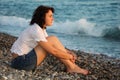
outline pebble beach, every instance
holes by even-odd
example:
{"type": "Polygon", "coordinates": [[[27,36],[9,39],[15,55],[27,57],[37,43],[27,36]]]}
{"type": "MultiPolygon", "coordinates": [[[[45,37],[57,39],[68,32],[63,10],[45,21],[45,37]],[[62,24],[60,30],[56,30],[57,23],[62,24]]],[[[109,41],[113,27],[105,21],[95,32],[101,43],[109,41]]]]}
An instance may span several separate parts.
{"type": "Polygon", "coordinates": [[[40,66],[39,66],[33,71],[31,71],[17,70],[10,67],[10,62],[12,58],[11,54],[10,53],[10,49],[13,43],[17,38],[17,37],[12,36],[8,34],[2,33],[0,33],[0,80],[120,80],[120,59],[115,58],[106,56],[107,55],[99,54],[87,53],[83,51],[77,50],[71,50],[74,51],[76,53],[77,57],[76,64],[83,68],[84,68],[90,71],[91,72],[87,75],[85,75],[74,73],[72,74],[65,72],[65,67],[61,62],[51,55],[47,55],[49,56],[42,62],[40,66]]]}

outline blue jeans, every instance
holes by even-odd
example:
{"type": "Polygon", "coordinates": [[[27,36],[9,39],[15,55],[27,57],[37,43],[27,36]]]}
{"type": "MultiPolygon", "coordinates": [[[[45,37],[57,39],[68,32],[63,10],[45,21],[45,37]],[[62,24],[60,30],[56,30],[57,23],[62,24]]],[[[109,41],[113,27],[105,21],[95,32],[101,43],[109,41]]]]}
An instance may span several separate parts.
{"type": "Polygon", "coordinates": [[[29,71],[30,70],[34,70],[36,68],[37,64],[37,57],[35,51],[33,50],[35,49],[31,50],[28,54],[16,57],[16,58],[11,61],[11,67],[19,70],[25,70],[29,71]]]}

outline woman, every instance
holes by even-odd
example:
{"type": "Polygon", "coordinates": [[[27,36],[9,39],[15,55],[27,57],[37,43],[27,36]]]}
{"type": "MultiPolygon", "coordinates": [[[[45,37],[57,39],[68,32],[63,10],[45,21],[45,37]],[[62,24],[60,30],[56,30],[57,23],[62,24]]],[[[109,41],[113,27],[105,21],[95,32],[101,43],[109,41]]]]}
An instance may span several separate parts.
{"type": "Polygon", "coordinates": [[[81,73],[85,75],[88,74],[88,71],[79,67],[75,64],[76,56],[73,54],[68,50],[66,50],[57,37],[53,36],[48,36],[46,30],[47,27],[52,25],[54,19],[53,17],[54,9],[52,7],[44,6],[39,6],[35,11],[33,15],[32,19],[30,23],[30,27],[24,30],[15,42],[12,47],[11,50],[13,56],[13,60],[11,62],[11,67],[21,70],[30,70],[35,69],[36,66],[40,65],[41,62],[46,58],[47,54],[50,54],[56,57],[61,61],[63,62],[67,69],[67,72],[73,73],[71,72],[80,73],[81,73]]]}

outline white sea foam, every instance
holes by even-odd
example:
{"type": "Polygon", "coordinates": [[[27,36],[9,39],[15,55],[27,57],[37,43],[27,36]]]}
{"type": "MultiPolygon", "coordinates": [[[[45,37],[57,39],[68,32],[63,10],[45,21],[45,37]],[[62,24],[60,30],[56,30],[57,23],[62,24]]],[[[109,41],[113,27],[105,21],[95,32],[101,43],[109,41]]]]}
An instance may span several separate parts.
{"type": "Polygon", "coordinates": [[[56,23],[52,26],[55,26],[52,28],[55,32],[59,32],[67,34],[84,34],[94,36],[101,36],[102,31],[97,29],[96,27],[96,23],[93,23],[86,20],[88,19],[80,19],[77,21],[71,21],[67,20],[66,22],[56,22],[58,23],[54,22],[56,23]]]}
{"type": "Polygon", "coordinates": [[[24,18],[13,16],[0,16],[0,25],[12,26],[16,26],[17,28],[20,27],[27,27],[28,25],[29,20],[28,20],[24,18]]]}
{"type": "Polygon", "coordinates": [[[119,29],[120,31],[120,26],[118,27],[119,29]]]}

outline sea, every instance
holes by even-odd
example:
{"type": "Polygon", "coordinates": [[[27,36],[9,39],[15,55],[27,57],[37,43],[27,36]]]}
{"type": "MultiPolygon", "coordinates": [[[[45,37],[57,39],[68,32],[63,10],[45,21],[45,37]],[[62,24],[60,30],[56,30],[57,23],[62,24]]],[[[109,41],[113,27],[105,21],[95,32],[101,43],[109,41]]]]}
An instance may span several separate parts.
{"type": "Polygon", "coordinates": [[[72,49],[75,50],[79,50],[93,54],[103,54],[111,57],[120,59],[120,0],[0,0],[0,32],[8,33],[9,34],[18,37],[23,30],[28,27],[29,27],[29,23],[32,17],[34,11],[38,6],[43,5],[50,6],[55,8],[54,18],[54,22],[53,25],[47,28],[48,35],[56,35],[60,40],[66,48],[72,49]]]}

